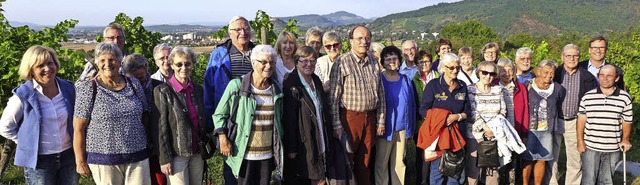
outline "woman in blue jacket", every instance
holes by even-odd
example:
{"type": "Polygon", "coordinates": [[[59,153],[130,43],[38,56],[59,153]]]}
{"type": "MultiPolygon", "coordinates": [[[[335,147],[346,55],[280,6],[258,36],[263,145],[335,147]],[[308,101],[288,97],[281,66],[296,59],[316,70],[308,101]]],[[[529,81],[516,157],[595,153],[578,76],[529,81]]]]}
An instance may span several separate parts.
{"type": "Polygon", "coordinates": [[[22,57],[18,72],[20,77],[25,80],[18,88],[14,89],[13,95],[9,100],[0,119],[0,135],[17,143],[14,165],[24,167],[24,175],[28,184],[78,184],[78,179],[75,170],[75,159],[72,147],[73,126],[72,122],[75,99],[75,89],[72,83],[56,77],[60,64],[55,51],[48,47],[36,45],[29,48],[22,57]]]}

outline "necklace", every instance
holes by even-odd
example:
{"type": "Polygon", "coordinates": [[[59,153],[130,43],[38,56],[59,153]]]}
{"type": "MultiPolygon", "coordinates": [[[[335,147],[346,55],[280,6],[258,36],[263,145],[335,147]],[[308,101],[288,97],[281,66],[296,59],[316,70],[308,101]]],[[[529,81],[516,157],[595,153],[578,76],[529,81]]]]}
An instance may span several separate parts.
{"type": "Polygon", "coordinates": [[[99,77],[102,82],[102,84],[106,87],[110,89],[114,89],[118,87],[119,87],[121,82],[120,77],[118,77],[117,82],[116,81],[113,85],[109,85],[101,76],[99,77]]]}

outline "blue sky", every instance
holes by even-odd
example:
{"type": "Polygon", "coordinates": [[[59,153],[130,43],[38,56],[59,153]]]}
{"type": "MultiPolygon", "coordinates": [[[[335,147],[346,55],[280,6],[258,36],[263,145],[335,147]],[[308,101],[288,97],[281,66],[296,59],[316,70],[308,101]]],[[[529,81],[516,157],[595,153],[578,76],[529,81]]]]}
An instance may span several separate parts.
{"type": "Polygon", "coordinates": [[[190,0],[7,0],[3,5],[4,13],[8,20],[34,23],[44,25],[53,25],[65,19],[75,19],[80,21],[78,26],[102,26],[112,21],[119,12],[123,12],[131,17],[140,16],[144,18],[144,25],[167,24],[178,24],[210,22],[219,22],[224,23],[234,16],[239,15],[252,19],[255,17],[255,12],[260,9],[265,11],[271,16],[280,17],[307,14],[326,14],[344,10],[367,18],[384,16],[388,14],[413,10],[443,2],[454,2],[459,0],[319,0],[312,1],[306,0],[206,0],[202,1],[190,0]]]}

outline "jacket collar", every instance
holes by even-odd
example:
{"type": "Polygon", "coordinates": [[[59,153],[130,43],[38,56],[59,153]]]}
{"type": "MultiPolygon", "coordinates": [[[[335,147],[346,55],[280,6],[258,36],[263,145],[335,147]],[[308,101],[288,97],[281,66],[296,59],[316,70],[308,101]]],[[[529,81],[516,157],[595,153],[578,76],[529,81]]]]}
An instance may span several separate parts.
{"type": "MultiPolygon", "coordinates": [[[[248,96],[253,93],[251,93],[251,88],[252,74],[255,70],[251,70],[250,72],[246,74],[241,77],[241,82],[240,95],[243,96],[248,96]]],[[[272,86],[273,86],[272,90],[275,96],[276,95],[277,96],[282,94],[281,88],[279,87],[278,82],[277,82],[275,77],[273,75],[267,80],[271,81],[272,86]]]]}

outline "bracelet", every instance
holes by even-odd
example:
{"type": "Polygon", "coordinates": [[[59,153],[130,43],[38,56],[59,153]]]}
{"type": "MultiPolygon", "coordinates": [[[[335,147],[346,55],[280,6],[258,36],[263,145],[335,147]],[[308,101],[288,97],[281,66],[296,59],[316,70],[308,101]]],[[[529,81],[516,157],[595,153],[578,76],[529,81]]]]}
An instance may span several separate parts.
{"type": "Polygon", "coordinates": [[[462,120],[462,116],[460,112],[459,114],[457,114],[459,117],[457,121],[460,122],[462,120]]]}

